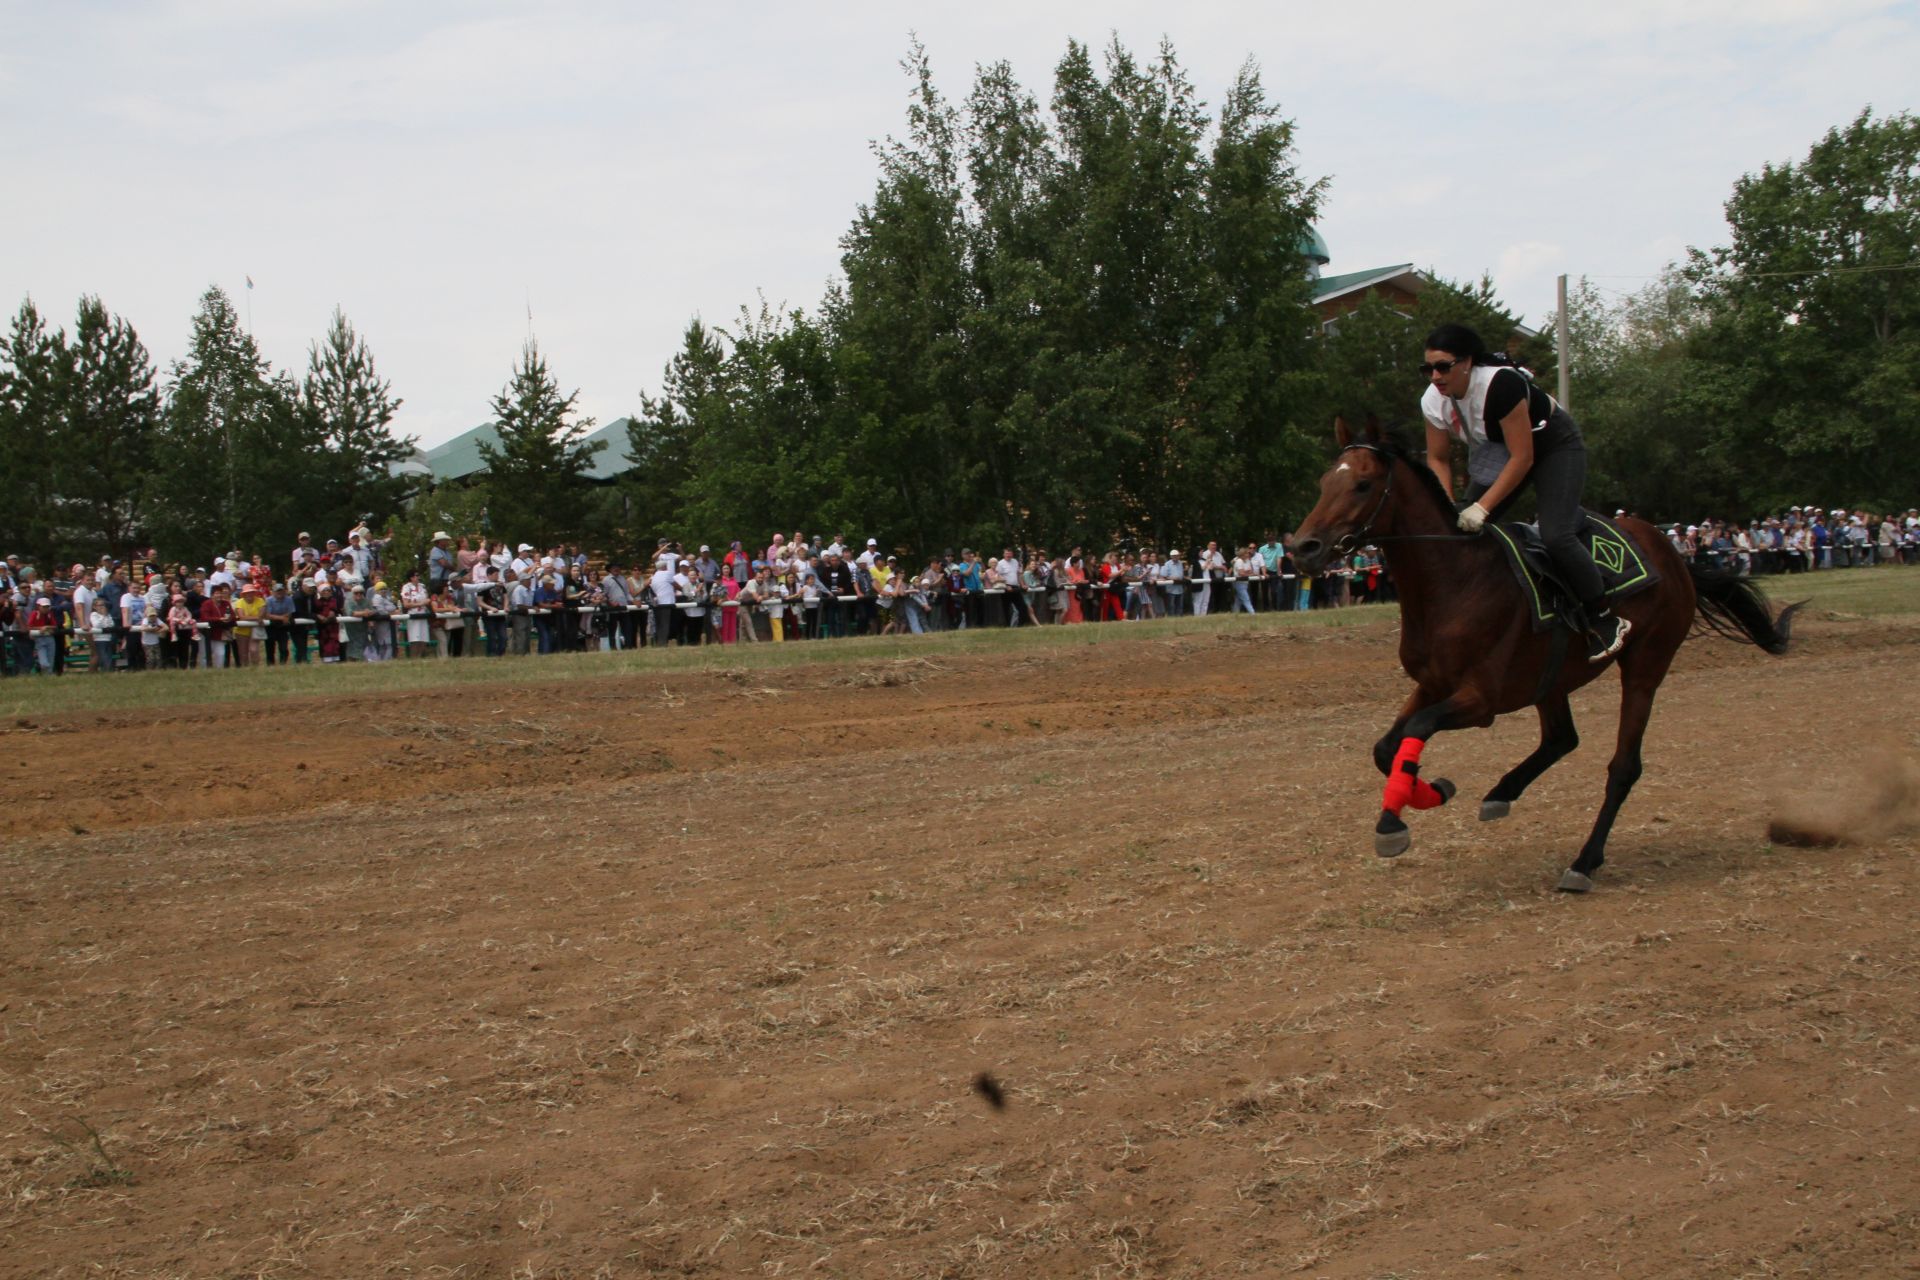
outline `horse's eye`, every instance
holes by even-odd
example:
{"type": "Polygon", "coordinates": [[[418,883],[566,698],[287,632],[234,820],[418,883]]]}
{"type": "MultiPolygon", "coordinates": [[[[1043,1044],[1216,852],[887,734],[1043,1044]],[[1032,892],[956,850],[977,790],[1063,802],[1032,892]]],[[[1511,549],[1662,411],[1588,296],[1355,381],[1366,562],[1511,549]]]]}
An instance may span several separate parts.
{"type": "Polygon", "coordinates": [[[1372,481],[1368,480],[1360,480],[1355,483],[1354,487],[1354,491],[1360,493],[1365,493],[1370,491],[1372,486],[1372,481]]]}

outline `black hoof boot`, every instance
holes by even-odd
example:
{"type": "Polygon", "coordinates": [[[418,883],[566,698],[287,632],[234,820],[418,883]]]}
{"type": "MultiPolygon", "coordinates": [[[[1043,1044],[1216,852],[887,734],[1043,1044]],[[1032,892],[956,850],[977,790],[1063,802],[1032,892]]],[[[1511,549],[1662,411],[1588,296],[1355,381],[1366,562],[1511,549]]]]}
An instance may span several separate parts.
{"type": "Polygon", "coordinates": [[[1409,848],[1411,843],[1410,830],[1400,818],[1389,811],[1383,809],[1376,827],[1375,836],[1376,855],[1388,858],[1399,856],[1409,848]]]}

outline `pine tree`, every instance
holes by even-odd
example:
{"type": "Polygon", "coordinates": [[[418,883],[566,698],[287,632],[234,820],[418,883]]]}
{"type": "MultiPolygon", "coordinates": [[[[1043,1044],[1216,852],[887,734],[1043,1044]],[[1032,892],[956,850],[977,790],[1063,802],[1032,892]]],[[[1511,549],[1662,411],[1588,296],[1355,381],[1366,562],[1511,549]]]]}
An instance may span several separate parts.
{"type": "Polygon", "coordinates": [[[224,291],[211,286],[194,318],[187,356],[171,365],[166,412],[158,445],[150,504],[156,532],[163,547],[181,556],[207,558],[242,544],[290,545],[304,500],[304,488],[317,468],[318,451],[302,437],[296,405],[298,390],[289,377],[274,377],[224,291]]]}
{"type": "Polygon", "coordinates": [[[414,441],[394,435],[390,424],[404,401],[391,395],[391,383],[379,377],[368,345],[336,307],[325,340],[312,345],[299,399],[305,429],[314,434],[325,454],[324,483],[309,489],[309,524],[329,528],[346,528],[366,514],[383,517],[396,508],[408,485],[393,476],[390,465],[411,456],[414,441]]]}
{"type": "Polygon", "coordinates": [[[65,352],[63,410],[57,433],[55,481],[58,491],[59,531],[70,554],[88,560],[102,551],[127,555],[145,531],[143,519],[160,420],[160,403],[150,356],[130,323],[109,313],[97,296],[80,300],[74,335],[65,352]]]}
{"type": "Polygon", "coordinates": [[[578,391],[562,398],[536,343],[529,339],[507,385],[492,402],[499,445],[482,443],[479,448],[488,468],[488,485],[494,501],[489,511],[493,528],[512,538],[527,538],[539,545],[579,537],[586,526],[587,474],[601,445],[584,443],[594,424],[593,419],[574,417],[578,391]]]}
{"type": "Polygon", "coordinates": [[[47,571],[52,567],[56,495],[53,464],[62,411],[64,335],[50,334],[30,297],[24,300],[10,327],[4,351],[0,351],[0,496],[0,554],[20,554],[47,571]]]}

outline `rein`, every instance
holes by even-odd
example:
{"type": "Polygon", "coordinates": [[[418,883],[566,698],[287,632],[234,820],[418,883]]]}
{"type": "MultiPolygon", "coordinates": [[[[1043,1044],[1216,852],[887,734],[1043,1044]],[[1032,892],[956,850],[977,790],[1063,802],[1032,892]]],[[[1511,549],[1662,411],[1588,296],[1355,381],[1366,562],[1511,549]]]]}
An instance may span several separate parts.
{"type": "Polygon", "coordinates": [[[1479,534],[1377,535],[1372,532],[1374,523],[1383,511],[1392,491],[1394,475],[1394,460],[1381,445],[1364,442],[1353,442],[1340,451],[1364,450],[1382,459],[1386,465],[1386,480],[1379,499],[1365,522],[1357,529],[1345,535],[1333,544],[1333,551],[1344,558],[1359,546],[1389,542],[1426,541],[1471,541],[1479,538],[1479,534]]]}

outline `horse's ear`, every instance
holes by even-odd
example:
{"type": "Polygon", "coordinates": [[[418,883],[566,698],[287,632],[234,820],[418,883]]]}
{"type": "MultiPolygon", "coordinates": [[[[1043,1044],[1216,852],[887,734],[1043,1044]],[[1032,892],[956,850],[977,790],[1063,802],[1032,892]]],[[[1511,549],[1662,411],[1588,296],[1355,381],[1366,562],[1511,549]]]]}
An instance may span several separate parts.
{"type": "Polygon", "coordinates": [[[1352,436],[1347,421],[1343,415],[1336,415],[1334,421],[1336,443],[1342,451],[1352,444],[1352,436]]]}
{"type": "Polygon", "coordinates": [[[1371,443],[1377,444],[1381,442],[1383,435],[1381,424],[1377,414],[1370,412],[1367,415],[1363,435],[1364,439],[1371,443]]]}

